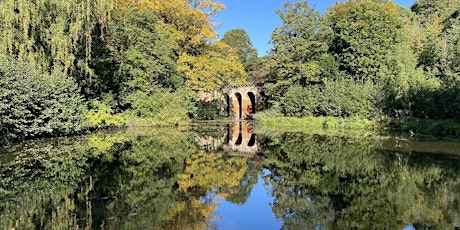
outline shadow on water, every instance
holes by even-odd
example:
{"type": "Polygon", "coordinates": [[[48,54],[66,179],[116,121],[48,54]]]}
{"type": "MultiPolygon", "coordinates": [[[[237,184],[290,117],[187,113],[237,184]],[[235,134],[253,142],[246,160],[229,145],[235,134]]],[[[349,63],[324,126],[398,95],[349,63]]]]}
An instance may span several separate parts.
{"type": "Polygon", "coordinates": [[[460,149],[455,150],[457,143],[431,142],[430,147],[419,142],[391,139],[384,140],[323,136],[298,133],[283,133],[268,136],[253,133],[254,123],[196,124],[185,130],[164,128],[129,130],[96,134],[75,138],[64,138],[23,143],[2,148],[0,155],[0,229],[152,229],[224,229],[228,221],[252,230],[262,226],[250,224],[279,222],[282,229],[401,229],[407,228],[424,229],[455,229],[460,227],[460,149]],[[258,210],[267,210],[271,215],[257,216],[263,212],[258,210]],[[251,221],[243,220],[251,214],[256,215],[251,221]],[[253,201],[260,206],[253,207],[253,201]]]}

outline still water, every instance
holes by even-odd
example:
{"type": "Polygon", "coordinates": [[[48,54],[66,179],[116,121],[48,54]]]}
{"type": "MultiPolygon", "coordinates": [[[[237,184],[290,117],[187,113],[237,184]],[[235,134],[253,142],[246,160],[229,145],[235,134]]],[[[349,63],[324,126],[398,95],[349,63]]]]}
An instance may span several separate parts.
{"type": "Polygon", "coordinates": [[[187,128],[168,128],[134,129],[98,133],[87,136],[31,141],[0,148],[0,229],[460,229],[460,142],[413,141],[397,138],[326,136],[303,133],[256,133],[252,123],[230,124],[197,124],[187,128]]]}

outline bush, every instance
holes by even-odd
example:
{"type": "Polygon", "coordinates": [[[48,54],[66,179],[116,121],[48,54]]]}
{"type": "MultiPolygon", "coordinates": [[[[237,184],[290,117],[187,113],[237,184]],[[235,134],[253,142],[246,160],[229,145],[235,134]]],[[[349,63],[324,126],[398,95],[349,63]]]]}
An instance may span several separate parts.
{"type": "Polygon", "coordinates": [[[48,74],[34,70],[26,64],[15,60],[0,57],[0,133],[3,140],[21,139],[44,136],[54,136],[65,135],[82,132],[87,128],[87,122],[84,115],[86,108],[77,86],[74,82],[62,73],[48,74]]]}
{"type": "Polygon", "coordinates": [[[131,105],[133,116],[140,118],[150,118],[152,124],[163,125],[183,123],[183,122],[188,120],[188,115],[190,106],[187,97],[187,92],[180,90],[173,92],[171,92],[167,89],[156,88],[148,92],[141,91],[137,91],[129,96],[126,100],[131,105]]]}
{"type": "Polygon", "coordinates": [[[352,117],[354,116],[366,118],[370,118],[374,117],[378,114],[378,110],[374,103],[375,87],[371,82],[362,83],[351,80],[338,80],[334,81],[326,82],[324,86],[318,95],[318,100],[317,104],[318,106],[316,115],[319,116],[348,117],[352,117]]]}
{"type": "Polygon", "coordinates": [[[314,87],[305,88],[300,86],[293,86],[288,89],[285,95],[281,97],[280,104],[280,109],[283,114],[287,116],[298,117],[309,116],[314,114],[316,110],[318,100],[314,96],[318,90],[314,87]]]}
{"type": "Polygon", "coordinates": [[[219,116],[218,111],[219,113],[219,101],[217,100],[213,100],[209,102],[203,101],[199,101],[195,102],[196,110],[195,118],[199,119],[212,120],[218,118],[219,116]]]}
{"type": "Polygon", "coordinates": [[[367,118],[375,117],[378,113],[378,110],[374,103],[375,87],[370,83],[358,83],[351,80],[336,80],[334,81],[326,82],[322,85],[309,86],[305,87],[297,86],[293,86],[289,88],[285,95],[281,97],[280,104],[280,109],[283,114],[287,116],[291,116],[300,117],[313,115],[314,116],[351,117],[355,116],[367,118]]]}
{"type": "Polygon", "coordinates": [[[111,127],[124,126],[126,123],[126,118],[122,114],[118,114],[114,115],[112,108],[108,103],[104,101],[92,100],[90,104],[90,108],[86,114],[86,118],[87,118],[92,128],[96,128],[98,129],[102,128],[111,127]]]}
{"type": "Polygon", "coordinates": [[[413,117],[417,118],[440,119],[447,119],[460,118],[460,103],[458,103],[460,99],[460,82],[457,83],[453,82],[449,82],[449,85],[444,84],[439,87],[435,88],[429,87],[424,87],[410,88],[407,98],[409,102],[408,113],[413,117]]]}

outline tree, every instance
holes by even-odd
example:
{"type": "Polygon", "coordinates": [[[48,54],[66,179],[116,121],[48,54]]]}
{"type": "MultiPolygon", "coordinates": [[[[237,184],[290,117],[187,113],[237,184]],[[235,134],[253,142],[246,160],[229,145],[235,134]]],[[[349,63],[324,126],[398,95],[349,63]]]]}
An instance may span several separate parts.
{"type": "Polygon", "coordinates": [[[237,54],[247,73],[254,71],[256,69],[255,62],[257,58],[257,50],[253,46],[251,41],[248,35],[245,30],[241,29],[234,29],[225,33],[221,41],[225,43],[231,47],[236,50],[236,54],[237,54]]]}
{"type": "Polygon", "coordinates": [[[178,61],[178,70],[185,75],[187,86],[196,91],[216,90],[221,86],[225,84],[233,84],[246,82],[247,75],[237,55],[235,54],[233,49],[223,42],[218,41],[218,42],[211,44],[207,44],[206,47],[200,55],[195,56],[186,54],[181,56],[178,61]]]}
{"type": "Polygon", "coordinates": [[[135,3],[141,7],[153,10],[170,28],[176,32],[176,40],[180,45],[181,49],[179,53],[184,53],[193,54],[200,50],[206,41],[217,37],[217,34],[214,30],[215,23],[210,18],[224,8],[224,5],[210,0],[139,0],[126,0],[135,3]]]}
{"type": "Polygon", "coordinates": [[[147,91],[153,87],[161,87],[176,90],[184,85],[184,79],[177,70],[177,60],[178,58],[176,53],[179,49],[179,45],[170,39],[175,36],[171,31],[163,29],[167,26],[151,9],[143,8],[136,4],[130,3],[118,5],[108,26],[108,35],[95,55],[93,62],[96,74],[98,75],[97,88],[104,92],[112,92],[122,100],[130,94],[138,90],[147,91]]]}
{"type": "Polygon", "coordinates": [[[369,80],[378,81],[380,71],[386,64],[387,56],[401,40],[401,33],[402,21],[400,14],[399,7],[395,4],[391,2],[378,2],[371,0],[357,0],[334,4],[327,12],[327,21],[334,33],[330,48],[330,53],[340,62],[340,69],[345,71],[349,75],[358,80],[369,80]]]}
{"type": "Polygon", "coordinates": [[[293,83],[296,84],[305,85],[312,81],[318,81],[319,71],[320,73],[318,59],[328,51],[327,38],[328,32],[327,28],[323,27],[322,20],[320,13],[309,7],[307,1],[292,3],[286,3],[283,10],[278,10],[277,13],[283,22],[282,26],[276,27],[271,37],[271,42],[274,47],[270,55],[276,62],[272,75],[277,76],[279,81],[284,81],[289,85],[293,83]]]}
{"type": "Polygon", "coordinates": [[[448,45],[450,37],[448,29],[450,26],[450,21],[460,9],[460,1],[458,0],[445,1],[441,0],[419,0],[411,6],[412,13],[413,11],[416,15],[415,20],[419,25],[419,29],[421,32],[415,51],[418,56],[418,65],[424,68],[426,74],[441,78],[450,72],[449,67],[448,60],[451,53],[450,48],[448,45]]]}
{"type": "Polygon", "coordinates": [[[1,33],[0,40],[0,52],[16,58],[20,61],[28,62],[34,67],[44,71],[54,72],[63,72],[77,78],[80,82],[89,81],[94,74],[90,66],[91,56],[93,45],[93,34],[97,34],[102,38],[112,10],[115,4],[115,0],[103,0],[99,1],[79,0],[61,1],[57,0],[39,1],[19,0],[15,1],[1,1],[0,6],[1,17],[0,22],[1,33]]]}
{"type": "Polygon", "coordinates": [[[325,57],[328,47],[327,43],[329,31],[327,27],[323,26],[323,19],[320,13],[309,7],[306,1],[292,3],[286,3],[283,10],[278,10],[277,13],[280,17],[283,25],[275,28],[271,36],[271,42],[274,47],[270,53],[268,63],[272,63],[268,74],[267,81],[273,84],[266,84],[267,92],[271,97],[272,104],[279,100],[278,97],[284,94],[290,86],[295,85],[306,86],[320,81],[322,72],[320,60],[325,57]]]}

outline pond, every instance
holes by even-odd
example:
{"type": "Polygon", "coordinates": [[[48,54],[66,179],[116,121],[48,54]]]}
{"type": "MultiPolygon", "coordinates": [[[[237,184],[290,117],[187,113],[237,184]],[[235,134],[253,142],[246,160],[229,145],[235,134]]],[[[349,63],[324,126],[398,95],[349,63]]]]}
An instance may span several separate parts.
{"type": "Polygon", "coordinates": [[[235,123],[221,124],[198,123],[185,128],[165,128],[131,129],[97,133],[86,136],[29,141],[0,148],[0,229],[460,229],[460,141],[413,141],[401,138],[326,136],[304,133],[257,133],[253,123],[235,123]]]}

